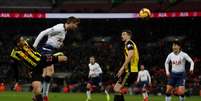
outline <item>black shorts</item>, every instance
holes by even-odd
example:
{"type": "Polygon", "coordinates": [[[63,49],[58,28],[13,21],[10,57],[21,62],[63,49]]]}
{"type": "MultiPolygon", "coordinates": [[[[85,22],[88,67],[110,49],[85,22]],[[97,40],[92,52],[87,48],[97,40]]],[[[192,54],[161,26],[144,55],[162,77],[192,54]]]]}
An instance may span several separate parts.
{"type": "Polygon", "coordinates": [[[42,77],[43,69],[41,68],[37,68],[33,69],[31,76],[32,76],[32,82],[35,81],[42,81],[42,77]]]}
{"type": "Polygon", "coordinates": [[[129,87],[132,85],[133,85],[137,78],[138,74],[138,72],[124,72],[122,76],[120,77],[118,82],[121,84],[123,81],[124,80],[126,80],[125,84],[123,85],[129,87]]]}
{"type": "Polygon", "coordinates": [[[98,86],[102,86],[100,85],[102,82],[102,77],[100,76],[96,76],[98,77],[89,78],[88,84],[89,83],[98,87],[98,86]]]}

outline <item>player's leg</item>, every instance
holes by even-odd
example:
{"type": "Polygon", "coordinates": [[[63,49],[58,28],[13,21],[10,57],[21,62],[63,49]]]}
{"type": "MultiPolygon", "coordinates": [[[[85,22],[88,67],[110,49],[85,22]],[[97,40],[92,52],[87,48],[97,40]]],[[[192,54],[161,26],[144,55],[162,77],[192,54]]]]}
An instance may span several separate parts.
{"type": "Polygon", "coordinates": [[[124,86],[124,85],[126,82],[128,78],[130,73],[128,72],[126,73],[124,73],[118,80],[115,85],[113,89],[116,93],[119,93],[115,95],[114,96],[114,101],[124,101],[124,94],[121,90],[124,86]]]}
{"type": "Polygon", "coordinates": [[[183,86],[179,86],[177,92],[177,93],[179,96],[180,101],[184,101],[184,99],[185,87],[183,86]]]}
{"type": "Polygon", "coordinates": [[[115,85],[113,89],[116,93],[121,93],[121,88],[123,87],[127,80],[129,75],[131,74],[128,72],[127,73],[123,73],[122,75],[118,80],[115,85]]]}
{"type": "Polygon", "coordinates": [[[86,86],[87,90],[86,93],[87,97],[86,101],[90,101],[91,99],[91,97],[92,85],[89,81],[87,84],[87,88],[86,86]]]}
{"type": "Polygon", "coordinates": [[[42,85],[41,80],[42,82],[42,69],[37,67],[32,71],[31,75],[32,79],[32,85],[33,99],[35,101],[43,101],[41,93],[42,85]]]}
{"type": "Polygon", "coordinates": [[[173,89],[173,88],[177,83],[177,76],[173,73],[171,73],[170,76],[170,78],[168,78],[168,82],[166,88],[166,98],[165,96],[166,101],[171,101],[171,96],[173,89]]]}
{"type": "Polygon", "coordinates": [[[46,68],[43,68],[42,79],[42,96],[43,94],[43,89],[45,89],[45,84],[44,86],[45,82],[44,84],[46,72],[46,68]]]}
{"type": "Polygon", "coordinates": [[[102,75],[101,75],[97,77],[96,80],[96,85],[100,87],[98,87],[100,90],[100,92],[102,88],[104,88],[104,92],[106,95],[106,100],[109,101],[110,101],[110,96],[108,91],[104,85],[103,84],[102,79],[102,75]]]}
{"type": "Polygon", "coordinates": [[[52,64],[60,62],[65,62],[67,61],[67,57],[66,56],[54,55],[55,56],[49,55],[44,55],[43,58],[42,64],[43,63],[49,66],[46,66],[48,67],[43,68],[43,88],[42,86],[43,90],[43,93],[44,101],[48,101],[48,93],[50,84],[51,78],[54,73],[54,65],[52,64]]]}
{"type": "Polygon", "coordinates": [[[166,94],[165,101],[171,101],[171,93],[173,89],[173,86],[168,84],[166,87],[166,94]]]}
{"type": "Polygon", "coordinates": [[[51,66],[46,66],[48,67],[44,68],[44,72],[43,70],[44,73],[44,77],[43,75],[44,78],[43,85],[43,95],[44,101],[48,101],[48,95],[50,84],[51,78],[54,73],[54,65],[49,65],[51,66]]]}
{"type": "Polygon", "coordinates": [[[67,62],[67,58],[68,60],[67,56],[57,56],[58,58],[58,62],[61,62],[59,63],[63,62],[67,62]]]}
{"type": "MultiPolygon", "coordinates": [[[[130,72],[130,73],[127,80],[127,84],[124,85],[128,87],[128,91],[130,91],[129,94],[132,94],[133,93],[131,89],[132,89],[133,85],[134,85],[136,80],[137,80],[138,72],[130,72]]],[[[134,98],[133,100],[135,100],[134,98]]]]}
{"type": "Polygon", "coordinates": [[[148,95],[147,88],[146,88],[148,84],[147,82],[143,82],[141,86],[142,88],[142,93],[143,99],[144,101],[148,101],[148,95]]]}
{"type": "Polygon", "coordinates": [[[43,77],[42,84],[42,90],[43,100],[45,101],[49,99],[44,96],[46,95],[45,92],[46,88],[47,90],[46,85],[47,85],[45,81],[46,78],[45,77],[47,73],[47,68],[43,68],[43,72],[42,77],[43,77]]]}
{"type": "Polygon", "coordinates": [[[43,101],[43,99],[41,93],[41,81],[33,81],[32,84],[33,90],[32,90],[34,94],[35,101],[43,101]]]}
{"type": "Polygon", "coordinates": [[[185,92],[185,78],[181,78],[183,79],[180,79],[178,85],[179,85],[177,91],[177,93],[179,96],[180,101],[184,101],[186,99],[184,98],[185,92]]]}
{"type": "Polygon", "coordinates": [[[109,93],[107,89],[105,89],[104,92],[105,92],[107,101],[110,101],[110,97],[109,93]]]}

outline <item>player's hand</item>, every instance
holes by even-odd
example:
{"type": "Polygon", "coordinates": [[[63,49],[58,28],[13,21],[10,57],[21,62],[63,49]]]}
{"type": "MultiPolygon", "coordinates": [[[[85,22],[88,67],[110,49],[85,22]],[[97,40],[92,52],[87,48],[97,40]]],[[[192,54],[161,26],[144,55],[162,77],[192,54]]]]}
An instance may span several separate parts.
{"type": "Polygon", "coordinates": [[[116,76],[119,78],[120,78],[120,77],[123,73],[124,69],[122,66],[121,68],[118,72],[116,76]]]}
{"type": "Polygon", "coordinates": [[[153,84],[149,83],[149,87],[153,86],[151,85],[153,84]]]}
{"type": "Polygon", "coordinates": [[[190,74],[193,74],[193,70],[190,70],[190,74]]]}
{"type": "Polygon", "coordinates": [[[167,78],[170,79],[170,73],[166,73],[167,78]]]}

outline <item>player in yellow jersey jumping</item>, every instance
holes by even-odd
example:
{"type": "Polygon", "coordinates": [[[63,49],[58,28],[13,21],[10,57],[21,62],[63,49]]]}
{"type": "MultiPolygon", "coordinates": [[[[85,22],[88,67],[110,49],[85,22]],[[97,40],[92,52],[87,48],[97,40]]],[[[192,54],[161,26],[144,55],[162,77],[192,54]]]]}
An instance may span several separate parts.
{"type": "Polygon", "coordinates": [[[27,67],[32,71],[32,84],[34,96],[34,101],[43,101],[43,99],[41,93],[41,84],[43,69],[42,67],[45,67],[53,64],[59,62],[65,62],[67,61],[67,57],[62,54],[57,54],[59,53],[52,55],[42,55],[31,47],[22,36],[20,36],[16,38],[16,47],[14,47],[12,51],[10,56],[15,60],[20,63],[24,64],[27,67]]]}

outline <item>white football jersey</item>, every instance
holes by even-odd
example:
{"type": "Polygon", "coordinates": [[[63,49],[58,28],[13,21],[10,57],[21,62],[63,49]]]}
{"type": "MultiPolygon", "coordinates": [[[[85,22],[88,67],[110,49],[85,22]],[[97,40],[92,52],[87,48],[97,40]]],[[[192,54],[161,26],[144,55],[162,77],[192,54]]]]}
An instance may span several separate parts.
{"type": "Polygon", "coordinates": [[[166,73],[169,73],[169,63],[171,62],[172,67],[171,71],[175,73],[181,72],[185,72],[185,65],[186,61],[190,62],[191,66],[190,64],[190,70],[193,70],[194,68],[194,63],[190,56],[186,53],[182,51],[178,54],[173,53],[175,52],[171,52],[167,57],[165,63],[166,73]]]}
{"type": "Polygon", "coordinates": [[[96,77],[100,75],[101,73],[102,75],[102,70],[99,64],[97,63],[91,64],[90,62],[89,67],[89,77],[96,77]]]}
{"type": "Polygon", "coordinates": [[[140,82],[147,81],[150,83],[151,83],[151,78],[149,73],[148,70],[142,70],[138,72],[138,75],[137,82],[142,81],[140,82]]]}
{"type": "Polygon", "coordinates": [[[63,42],[65,38],[65,36],[67,32],[65,31],[64,24],[58,24],[41,32],[36,39],[33,45],[33,47],[34,47],[36,48],[41,40],[42,40],[43,37],[47,35],[48,37],[47,42],[46,40],[46,44],[51,46],[55,48],[60,48],[63,43],[63,42]]]}

